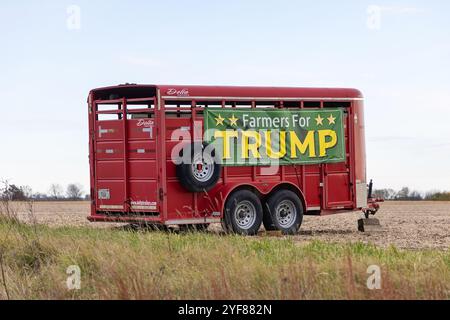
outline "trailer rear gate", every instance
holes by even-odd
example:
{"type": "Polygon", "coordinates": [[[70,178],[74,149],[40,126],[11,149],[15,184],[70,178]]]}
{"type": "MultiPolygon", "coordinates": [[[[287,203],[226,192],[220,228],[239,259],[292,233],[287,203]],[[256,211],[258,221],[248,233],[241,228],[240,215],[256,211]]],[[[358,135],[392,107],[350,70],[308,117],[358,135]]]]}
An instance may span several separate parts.
{"type": "Polygon", "coordinates": [[[95,165],[95,189],[98,195],[97,211],[144,212],[150,213],[158,211],[156,200],[158,187],[158,170],[155,122],[155,98],[149,99],[125,99],[109,101],[96,101],[93,107],[98,109],[94,125],[95,165]],[[114,117],[118,120],[109,120],[114,117]],[[117,110],[111,110],[113,106],[117,110]]]}

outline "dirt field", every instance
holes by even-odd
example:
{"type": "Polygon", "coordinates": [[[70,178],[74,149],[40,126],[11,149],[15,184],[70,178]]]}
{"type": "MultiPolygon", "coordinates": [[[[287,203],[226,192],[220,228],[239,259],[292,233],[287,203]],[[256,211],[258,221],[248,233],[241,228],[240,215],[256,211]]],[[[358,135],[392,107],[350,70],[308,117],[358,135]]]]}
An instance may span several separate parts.
{"type": "Polygon", "coordinates": [[[444,250],[450,248],[450,202],[386,202],[381,205],[381,209],[375,217],[379,219],[382,226],[382,231],[375,233],[361,233],[357,231],[357,220],[360,214],[356,213],[330,216],[328,217],[306,217],[299,236],[298,237],[300,241],[308,239],[318,239],[328,241],[338,242],[361,241],[365,243],[373,243],[383,247],[394,245],[399,248],[414,249],[435,248],[444,250]]]}
{"type": "MultiPolygon", "coordinates": [[[[357,221],[361,215],[357,213],[349,213],[322,217],[306,216],[300,234],[294,238],[301,244],[315,240],[320,240],[332,242],[352,242],[361,241],[365,243],[372,243],[384,247],[391,245],[401,248],[411,249],[435,248],[444,250],[450,248],[450,202],[385,202],[376,217],[381,221],[383,231],[374,233],[361,233],[357,231],[357,221]]],[[[89,213],[89,202],[38,202],[34,204],[33,211],[38,223],[53,226],[62,226],[66,225],[77,226],[88,226],[105,228],[114,226],[110,224],[91,224],[86,219],[89,213]]],[[[21,203],[16,205],[20,214],[21,219],[29,221],[28,208],[26,204],[21,203]]],[[[221,226],[211,226],[211,232],[219,232],[221,226]]]]}

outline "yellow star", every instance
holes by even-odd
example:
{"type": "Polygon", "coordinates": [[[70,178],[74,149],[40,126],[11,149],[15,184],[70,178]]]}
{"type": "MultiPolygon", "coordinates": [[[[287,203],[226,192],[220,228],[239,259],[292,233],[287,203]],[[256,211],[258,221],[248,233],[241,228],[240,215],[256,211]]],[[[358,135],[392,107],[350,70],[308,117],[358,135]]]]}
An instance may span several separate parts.
{"type": "Polygon", "coordinates": [[[326,119],[328,120],[330,125],[333,124],[337,123],[336,122],[336,118],[334,117],[333,116],[333,115],[329,115],[331,116],[326,119]]]}
{"type": "Polygon", "coordinates": [[[237,122],[239,119],[235,117],[234,113],[232,117],[233,118],[229,118],[230,122],[230,125],[233,126],[237,126],[237,122]]]}
{"type": "Polygon", "coordinates": [[[319,114],[318,117],[315,119],[317,123],[317,125],[323,125],[323,122],[324,118],[322,118],[319,114]]]}
{"type": "Polygon", "coordinates": [[[219,115],[218,118],[215,119],[217,123],[216,122],[217,127],[219,125],[224,125],[224,121],[225,119],[220,116],[222,115],[219,115]]]}

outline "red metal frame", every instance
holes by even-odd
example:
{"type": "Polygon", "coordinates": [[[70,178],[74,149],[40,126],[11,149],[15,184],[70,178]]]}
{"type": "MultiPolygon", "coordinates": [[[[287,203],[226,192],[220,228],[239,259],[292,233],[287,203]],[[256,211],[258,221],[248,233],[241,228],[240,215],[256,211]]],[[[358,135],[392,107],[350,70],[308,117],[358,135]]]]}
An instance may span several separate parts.
{"type": "Polygon", "coordinates": [[[318,212],[322,215],[361,209],[357,204],[357,185],[366,184],[364,132],[362,94],[354,89],[286,88],[179,86],[123,85],[92,90],[88,98],[89,112],[91,187],[92,203],[90,221],[148,222],[166,224],[182,224],[220,221],[226,199],[235,190],[242,187],[251,188],[263,198],[276,189],[284,186],[297,192],[308,212],[318,212]],[[254,108],[261,102],[269,102],[283,109],[286,103],[298,103],[299,109],[306,109],[305,102],[319,102],[321,108],[326,108],[326,102],[340,102],[345,104],[348,115],[346,126],[348,157],[347,163],[334,165],[280,166],[279,174],[269,177],[260,175],[261,167],[224,167],[221,178],[216,187],[206,194],[189,193],[181,188],[174,175],[174,164],[169,161],[174,142],[168,140],[172,131],[177,128],[189,128],[194,139],[199,140],[199,136],[194,136],[196,125],[202,123],[201,113],[205,110],[198,104],[213,103],[223,107],[231,103],[234,109],[242,101],[254,108]],[[150,123],[153,136],[146,140],[140,127],[141,121],[136,119],[127,119],[128,115],[141,114],[152,114],[150,123]],[[97,111],[98,104],[118,104],[118,110],[97,111]],[[121,119],[110,121],[97,120],[99,115],[121,115],[121,119]],[[150,102],[154,108],[128,109],[130,105],[150,102]],[[110,199],[99,199],[98,193],[103,187],[111,192],[110,199]],[[181,109],[179,103],[188,104],[192,107],[181,109]],[[175,108],[166,108],[167,103],[171,104],[178,103],[175,108]],[[102,153],[103,148],[108,148],[109,154],[102,153]],[[139,145],[138,153],[133,149],[139,145]]]}

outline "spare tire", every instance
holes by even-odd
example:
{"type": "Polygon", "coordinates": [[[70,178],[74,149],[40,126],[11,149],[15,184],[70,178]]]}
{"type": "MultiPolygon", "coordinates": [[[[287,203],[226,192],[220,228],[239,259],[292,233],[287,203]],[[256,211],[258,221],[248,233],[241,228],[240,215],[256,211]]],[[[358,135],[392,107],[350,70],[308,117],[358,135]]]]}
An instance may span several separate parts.
{"type": "Polygon", "coordinates": [[[190,192],[202,192],[211,190],[217,183],[220,177],[221,171],[221,166],[219,162],[216,158],[214,147],[205,143],[194,143],[183,148],[180,154],[180,160],[176,168],[177,176],[182,186],[190,192]]]}

